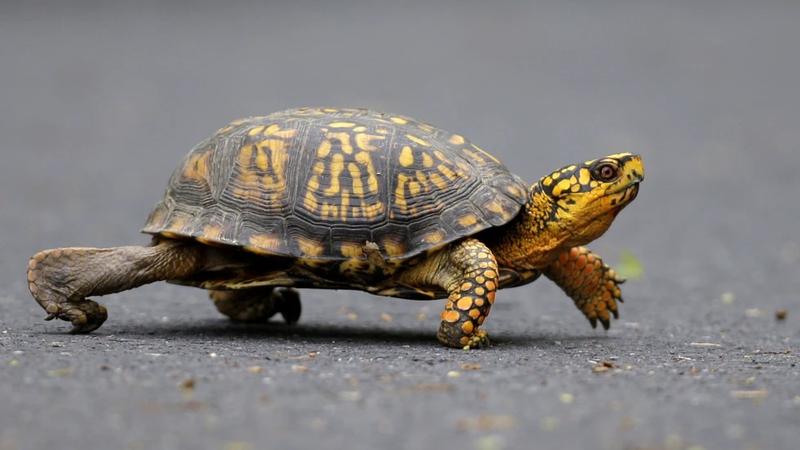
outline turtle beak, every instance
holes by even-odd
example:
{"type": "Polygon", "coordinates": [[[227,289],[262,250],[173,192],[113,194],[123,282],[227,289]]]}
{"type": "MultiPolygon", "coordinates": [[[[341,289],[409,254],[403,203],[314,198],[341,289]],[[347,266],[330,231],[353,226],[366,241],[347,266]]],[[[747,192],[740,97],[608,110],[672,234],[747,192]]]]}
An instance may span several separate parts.
{"type": "Polygon", "coordinates": [[[631,155],[628,159],[622,161],[624,169],[627,178],[630,184],[636,184],[641,183],[644,179],[644,166],[641,157],[638,155],[631,155]]]}

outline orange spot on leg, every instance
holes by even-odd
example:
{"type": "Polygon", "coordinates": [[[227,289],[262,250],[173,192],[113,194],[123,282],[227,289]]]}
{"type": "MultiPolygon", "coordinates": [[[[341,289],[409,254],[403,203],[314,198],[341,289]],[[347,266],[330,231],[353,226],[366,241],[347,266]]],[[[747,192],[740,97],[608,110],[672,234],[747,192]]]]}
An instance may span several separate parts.
{"type": "Polygon", "coordinates": [[[451,310],[447,310],[442,313],[442,320],[447,321],[445,322],[453,323],[457,322],[459,318],[459,314],[457,311],[451,310]]]}

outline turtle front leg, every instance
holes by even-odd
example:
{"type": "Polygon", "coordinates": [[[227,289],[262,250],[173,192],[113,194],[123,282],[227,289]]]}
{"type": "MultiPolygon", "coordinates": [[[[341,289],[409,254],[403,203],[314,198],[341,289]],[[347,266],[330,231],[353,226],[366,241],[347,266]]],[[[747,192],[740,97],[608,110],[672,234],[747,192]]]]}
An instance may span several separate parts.
{"type": "Polygon", "coordinates": [[[210,290],[209,295],[219,312],[227,316],[232,320],[244,322],[266,322],[277,313],[281,314],[287,324],[293,324],[298,321],[301,313],[301,306],[299,294],[296,290],[289,288],[275,288],[270,286],[233,290],[210,290]]]}
{"type": "Polygon", "coordinates": [[[476,239],[467,239],[444,250],[427,259],[404,275],[401,281],[418,287],[435,286],[443,288],[448,294],[448,301],[441,315],[441,321],[437,336],[438,340],[449,347],[470,349],[489,346],[488,334],[479,328],[484,322],[495,299],[499,273],[495,257],[488,247],[476,239]]]}
{"type": "Polygon", "coordinates": [[[100,327],[107,317],[107,309],[86,297],[90,296],[111,294],[160,280],[179,279],[189,276],[201,267],[204,253],[201,247],[176,241],[165,241],[152,246],[131,246],[111,248],[65,248],[46,250],[38,253],[29,260],[27,275],[29,289],[34,298],[48,314],[47,320],[58,318],[73,323],[72,333],[88,333],[100,327]]]}
{"type": "Polygon", "coordinates": [[[596,328],[598,319],[605,329],[609,329],[611,314],[615,318],[619,318],[617,301],[622,302],[620,285],[624,282],[610,267],[603,263],[602,259],[585,247],[575,247],[562,253],[556,261],[543,270],[544,274],[558,285],[568,296],[572,298],[578,308],[586,316],[593,328],[596,328]]]}

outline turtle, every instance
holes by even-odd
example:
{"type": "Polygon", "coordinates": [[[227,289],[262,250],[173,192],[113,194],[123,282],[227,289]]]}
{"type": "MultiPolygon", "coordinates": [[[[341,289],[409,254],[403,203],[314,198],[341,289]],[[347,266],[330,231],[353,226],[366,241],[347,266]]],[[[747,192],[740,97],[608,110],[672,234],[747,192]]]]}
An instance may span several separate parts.
{"type": "Polygon", "coordinates": [[[635,199],[645,175],[640,155],[618,153],[565,166],[528,185],[491,154],[462,136],[406,116],[352,108],[305,107],[235,120],[195,146],[172,174],[162,200],[153,208],[142,231],[152,236],[149,245],[108,248],[62,248],[40,251],[30,258],[26,277],[31,294],[49,316],[71,322],[75,333],[95,331],[107,318],[107,309],[86,297],[106,295],[160,280],[207,289],[217,309],[234,321],[263,322],[280,313],[289,324],[298,321],[301,310],[298,288],[359,290],[382,296],[421,300],[446,299],[437,336],[442,345],[458,348],[481,348],[490,344],[483,326],[498,290],[528,284],[543,275],[561,287],[595,328],[598,322],[608,329],[612,315],[617,318],[623,279],[585,245],[602,235],[624,207],[635,199]]]}

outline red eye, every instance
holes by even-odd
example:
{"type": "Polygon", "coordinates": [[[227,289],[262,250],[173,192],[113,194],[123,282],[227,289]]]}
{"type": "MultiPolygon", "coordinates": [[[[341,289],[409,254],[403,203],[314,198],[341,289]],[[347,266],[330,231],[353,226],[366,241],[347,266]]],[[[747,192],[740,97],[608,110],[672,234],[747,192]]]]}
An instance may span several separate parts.
{"type": "Polygon", "coordinates": [[[619,170],[617,166],[611,163],[603,163],[594,168],[593,175],[596,180],[607,182],[612,180],[618,177],[619,170]]]}

